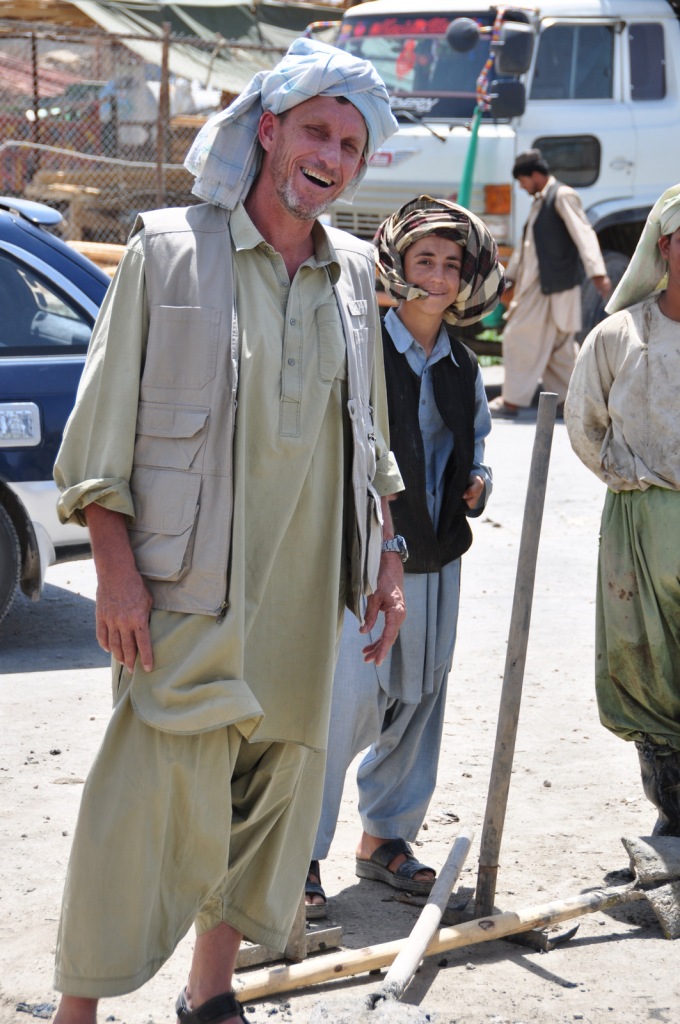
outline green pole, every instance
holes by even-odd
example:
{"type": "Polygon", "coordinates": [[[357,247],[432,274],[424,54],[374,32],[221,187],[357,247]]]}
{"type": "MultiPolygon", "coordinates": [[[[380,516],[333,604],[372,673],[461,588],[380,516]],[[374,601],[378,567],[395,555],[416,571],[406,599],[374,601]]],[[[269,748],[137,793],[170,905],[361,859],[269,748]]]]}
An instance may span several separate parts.
{"type": "MultiPolygon", "coordinates": [[[[474,112],[471,124],[471,134],[466,155],[457,202],[468,210],[470,205],[479,130],[482,117],[481,107],[477,105],[474,112]]],[[[503,323],[503,309],[500,305],[481,321],[481,325],[485,328],[498,328],[503,323]]]]}
{"type": "Polygon", "coordinates": [[[460,188],[458,194],[458,204],[468,209],[470,208],[472,185],[476,156],[479,128],[482,117],[482,112],[480,106],[476,105],[471,124],[471,133],[461,180],[460,188]]]}

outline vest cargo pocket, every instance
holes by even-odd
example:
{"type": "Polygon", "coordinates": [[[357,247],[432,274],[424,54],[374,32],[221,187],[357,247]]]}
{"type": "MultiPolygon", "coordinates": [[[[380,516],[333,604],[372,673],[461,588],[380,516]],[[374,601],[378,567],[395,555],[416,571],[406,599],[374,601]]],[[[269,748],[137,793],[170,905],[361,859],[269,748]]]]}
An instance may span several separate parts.
{"type": "Polygon", "coordinates": [[[209,409],[204,407],[158,403],[140,402],[138,409],[134,465],[182,470],[201,469],[204,455],[209,409]]]}
{"type": "Polygon", "coordinates": [[[129,529],[130,540],[138,569],[143,576],[154,580],[179,581],[190,568],[201,481],[200,475],[174,470],[138,467],[133,472],[130,483],[135,512],[135,522],[129,529]]]}

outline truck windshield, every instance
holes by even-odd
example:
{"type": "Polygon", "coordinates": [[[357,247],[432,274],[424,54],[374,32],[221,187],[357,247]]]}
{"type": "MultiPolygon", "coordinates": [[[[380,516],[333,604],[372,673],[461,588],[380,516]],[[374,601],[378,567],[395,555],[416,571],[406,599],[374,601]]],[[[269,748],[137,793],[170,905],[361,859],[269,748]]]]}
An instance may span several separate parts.
{"type": "MultiPolygon", "coordinates": [[[[467,119],[472,116],[476,103],[476,82],[489,53],[489,37],[480,37],[474,49],[465,53],[454,52],[446,42],[445,34],[451,19],[441,14],[422,13],[415,16],[407,14],[399,16],[356,16],[344,19],[335,45],[373,63],[390,92],[393,111],[398,120],[402,111],[436,120],[467,119]]],[[[488,13],[468,15],[482,27],[493,24],[493,16],[488,13]]]]}

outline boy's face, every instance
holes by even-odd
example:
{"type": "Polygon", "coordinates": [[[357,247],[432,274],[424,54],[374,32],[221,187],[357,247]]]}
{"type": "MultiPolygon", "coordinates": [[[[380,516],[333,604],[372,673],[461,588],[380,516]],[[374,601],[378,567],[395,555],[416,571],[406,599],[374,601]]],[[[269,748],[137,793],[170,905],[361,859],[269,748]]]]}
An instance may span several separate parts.
{"type": "Polygon", "coordinates": [[[428,292],[428,297],[414,300],[422,310],[441,317],[446,310],[455,300],[458,294],[464,250],[460,245],[444,237],[429,235],[413,243],[406,251],[403,258],[404,273],[406,281],[428,292]]]}

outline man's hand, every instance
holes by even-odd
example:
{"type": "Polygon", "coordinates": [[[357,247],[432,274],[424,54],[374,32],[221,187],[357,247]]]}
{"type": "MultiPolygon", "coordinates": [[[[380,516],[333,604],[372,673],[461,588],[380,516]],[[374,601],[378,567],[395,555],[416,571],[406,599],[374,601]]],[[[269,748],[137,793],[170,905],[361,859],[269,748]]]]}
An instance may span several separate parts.
{"type": "Polygon", "coordinates": [[[124,571],[109,574],[106,578],[98,577],[96,608],[96,633],[99,644],[105,651],[109,652],[132,673],[138,652],[143,669],[149,672],[153,667],[153,655],[149,629],[149,615],[152,605],[152,598],[138,571],[134,568],[129,572],[124,571]]]}
{"type": "Polygon", "coordinates": [[[605,274],[592,277],[591,279],[594,286],[603,299],[607,299],[612,291],[612,283],[609,277],[605,274]]]}
{"type": "Polygon", "coordinates": [[[130,545],[124,515],[92,503],[85,511],[90,534],[98,582],[96,606],[96,634],[99,645],[132,672],[138,653],[145,672],[153,669],[153,655],[149,629],[149,616],[152,605],[152,597],[137,569],[130,545]]]}
{"type": "Polygon", "coordinates": [[[377,666],[381,665],[398,635],[399,629],[406,616],[406,611],[403,590],[403,567],[399,553],[388,552],[382,554],[376,591],[368,597],[364,623],[360,628],[360,633],[369,633],[374,626],[381,610],[384,614],[384,624],[381,636],[363,649],[364,662],[374,662],[377,666]]]}
{"type": "Polygon", "coordinates": [[[467,487],[462,496],[464,501],[471,510],[475,509],[484,490],[484,479],[479,475],[476,474],[471,476],[467,487]]]}

